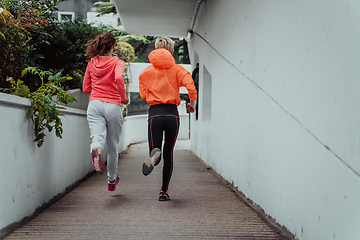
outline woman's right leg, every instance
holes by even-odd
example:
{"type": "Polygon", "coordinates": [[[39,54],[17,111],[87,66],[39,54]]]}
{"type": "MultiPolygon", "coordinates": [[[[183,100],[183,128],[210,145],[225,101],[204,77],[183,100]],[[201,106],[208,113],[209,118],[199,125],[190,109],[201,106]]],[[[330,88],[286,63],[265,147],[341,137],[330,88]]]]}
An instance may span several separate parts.
{"type": "Polygon", "coordinates": [[[118,148],[123,120],[123,115],[122,106],[116,105],[117,104],[106,103],[106,111],[107,133],[107,140],[106,140],[108,156],[107,161],[108,180],[111,181],[115,180],[118,172],[117,170],[118,164],[118,148]]]}

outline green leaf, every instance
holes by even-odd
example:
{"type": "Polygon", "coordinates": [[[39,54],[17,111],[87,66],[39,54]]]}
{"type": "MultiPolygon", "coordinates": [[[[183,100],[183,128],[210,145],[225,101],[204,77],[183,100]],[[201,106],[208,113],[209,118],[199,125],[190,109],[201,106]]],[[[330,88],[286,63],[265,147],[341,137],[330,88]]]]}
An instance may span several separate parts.
{"type": "Polygon", "coordinates": [[[34,141],[39,141],[45,137],[46,135],[43,133],[41,133],[37,135],[34,141]]]}
{"type": "Polygon", "coordinates": [[[73,96],[69,96],[68,99],[69,102],[77,102],[76,98],[73,96]]]}
{"type": "Polygon", "coordinates": [[[0,32],[0,34],[6,41],[6,38],[4,34],[0,32]]]}
{"type": "Polygon", "coordinates": [[[18,94],[17,95],[21,97],[28,97],[26,96],[30,95],[30,91],[28,87],[25,85],[20,85],[18,90],[18,94]]]}
{"type": "Polygon", "coordinates": [[[26,116],[27,120],[28,119],[31,117],[33,117],[31,116],[35,113],[34,112],[33,108],[30,108],[27,113],[26,116]]]}
{"type": "Polygon", "coordinates": [[[53,127],[51,125],[47,125],[47,127],[50,133],[52,131],[53,127]]]}
{"type": "Polygon", "coordinates": [[[53,75],[52,75],[48,77],[49,82],[50,81],[54,80],[55,76],[53,75]]]}
{"type": "Polygon", "coordinates": [[[22,69],[21,76],[21,77],[25,76],[27,72],[27,70],[25,68],[23,71],[22,69]]]}
{"type": "Polygon", "coordinates": [[[47,95],[44,99],[44,102],[48,104],[52,102],[52,99],[48,96],[47,95]]]}
{"type": "Polygon", "coordinates": [[[56,130],[56,136],[60,138],[62,138],[62,135],[60,131],[59,132],[57,128],[56,130]]]}
{"type": "Polygon", "coordinates": [[[45,116],[45,112],[42,110],[40,111],[39,111],[38,115],[39,123],[43,123],[41,122],[43,121],[45,116]]]}
{"type": "MultiPolygon", "coordinates": [[[[43,145],[44,141],[43,139],[40,139],[37,144],[38,147],[41,147],[43,145]]],[[[36,141],[35,140],[35,142],[36,142],[36,141]]]]}
{"type": "Polygon", "coordinates": [[[0,88],[0,91],[5,92],[9,91],[11,89],[5,88],[0,88]]]}
{"type": "Polygon", "coordinates": [[[47,111],[49,116],[52,116],[54,113],[52,109],[50,109],[47,111]]]}

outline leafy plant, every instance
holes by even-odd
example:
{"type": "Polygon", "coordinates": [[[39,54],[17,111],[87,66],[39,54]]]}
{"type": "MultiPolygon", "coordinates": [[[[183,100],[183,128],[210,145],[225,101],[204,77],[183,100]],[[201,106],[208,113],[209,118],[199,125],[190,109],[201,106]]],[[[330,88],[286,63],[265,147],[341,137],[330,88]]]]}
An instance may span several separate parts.
{"type": "Polygon", "coordinates": [[[116,36],[116,40],[120,42],[125,42],[130,43],[136,41],[142,42],[146,44],[150,43],[150,42],[146,37],[141,35],[127,34],[126,32],[122,31],[118,31],[116,34],[119,36],[116,36]]]}
{"type": "Polygon", "coordinates": [[[43,57],[39,61],[38,67],[39,65],[44,69],[51,69],[56,72],[61,71],[64,75],[68,75],[72,77],[73,81],[66,82],[66,86],[71,89],[77,88],[81,88],[83,78],[87,65],[84,48],[87,41],[103,31],[107,30],[105,26],[94,27],[84,21],[74,20],[76,21],[61,22],[47,27],[46,30],[49,34],[44,37],[44,41],[38,43],[38,48],[37,52],[43,57]]]}
{"type": "Polygon", "coordinates": [[[121,41],[118,41],[115,46],[114,51],[115,54],[117,54],[118,58],[126,62],[127,63],[133,62],[133,61],[135,57],[135,51],[134,49],[129,43],[121,41]]]}
{"type": "Polygon", "coordinates": [[[108,1],[110,2],[104,2],[100,1],[94,3],[94,6],[97,6],[90,9],[91,12],[95,12],[100,13],[96,16],[99,16],[112,13],[116,14],[117,13],[115,5],[113,1],[113,0],[108,1]]]}
{"type": "Polygon", "coordinates": [[[8,10],[9,13],[11,13],[13,22],[19,26],[30,32],[35,29],[44,29],[46,25],[52,22],[53,19],[55,19],[53,13],[58,10],[56,6],[59,3],[66,0],[45,0],[47,1],[39,0],[26,1],[22,0],[0,0],[0,7],[8,10]]]}
{"type": "Polygon", "coordinates": [[[31,103],[31,107],[26,114],[27,119],[31,118],[35,124],[35,137],[34,142],[37,142],[37,146],[41,147],[44,142],[45,132],[46,128],[50,133],[54,128],[57,137],[62,138],[63,129],[62,128],[62,122],[60,116],[64,115],[59,113],[59,109],[66,109],[58,105],[58,103],[66,104],[76,101],[74,97],[69,95],[60,84],[72,79],[71,77],[62,77],[60,72],[54,75],[49,71],[43,71],[35,67],[28,67],[23,70],[21,76],[23,77],[28,74],[36,75],[41,80],[42,84],[36,91],[30,92],[29,88],[19,78],[16,82],[12,77],[7,78],[11,85],[10,94],[11,94],[30,99],[31,103]],[[46,76],[48,81],[44,83],[46,76]]]}
{"type": "MultiPolygon", "coordinates": [[[[115,44],[114,52],[118,57],[119,59],[123,60],[126,64],[124,72],[124,80],[126,91],[126,95],[128,99],[129,97],[129,86],[131,82],[131,78],[132,78],[129,64],[134,61],[135,55],[135,51],[133,47],[128,43],[127,42],[117,41],[116,46],[115,44]]],[[[124,107],[123,116],[127,116],[127,110],[128,112],[127,106],[124,107]]]]}
{"type": "MultiPolygon", "coordinates": [[[[64,0],[49,0],[45,1],[39,0],[28,1],[10,0],[0,0],[0,6],[1,10],[0,17],[0,32],[2,33],[0,37],[0,87],[5,88],[10,88],[9,81],[5,81],[8,77],[19,78],[22,70],[26,66],[39,66],[38,59],[42,58],[42,55],[38,53],[39,48],[38,43],[47,42],[44,41],[45,29],[46,26],[51,25],[52,14],[56,9],[56,4],[64,0]]],[[[33,87],[32,79],[26,79],[21,79],[32,89],[36,89],[37,87],[33,87]]]]}
{"type": "Polygon", "coordinates": [[[4,25],[9,21],[9,17],[12,16],[11,13],[6,10],[7,9],[0,8],[0,36],[2,36],[6,41],[6,38],[4,34],[2,32],[3,28],[3,24],[4,25]]]}
{"type": "Polygon", "coordinates": [[[7,88],[9,87],[5,79],[9,76],[16,77],[18,72],[21,72],[25,60],[24,55],[26,52],[30,51],[31,47],[27,44],[31,40],[29,33],[23,28],[17,25],[14,19],[12,14],[8,11],[1,8],[0,19],[0,31],[1,35],[0,40],[0,86],[7,88]]]}
{"type": "Polygon", "coordinates": [[[187,43],[185,39],[179,40],[181,39],[175,39],[174,52],[173,56],[177,64],[189,64],[190,62],[190,60],[188,50],[187,43]]]}

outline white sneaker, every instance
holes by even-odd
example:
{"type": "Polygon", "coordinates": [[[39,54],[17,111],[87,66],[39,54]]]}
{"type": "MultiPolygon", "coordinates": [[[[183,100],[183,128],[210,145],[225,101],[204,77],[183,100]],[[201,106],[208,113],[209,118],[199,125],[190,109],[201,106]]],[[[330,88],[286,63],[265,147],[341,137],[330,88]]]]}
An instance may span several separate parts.
{"type": "Polygon", "coordinates": [[[145,176],[150,174],[154,168],[155,164],[156,166],[160,160],[161,150],[158,148],[154,148],[150,153],[150,154],[147,158],[143,164],[142,169],[142,171],[145,176]]]}

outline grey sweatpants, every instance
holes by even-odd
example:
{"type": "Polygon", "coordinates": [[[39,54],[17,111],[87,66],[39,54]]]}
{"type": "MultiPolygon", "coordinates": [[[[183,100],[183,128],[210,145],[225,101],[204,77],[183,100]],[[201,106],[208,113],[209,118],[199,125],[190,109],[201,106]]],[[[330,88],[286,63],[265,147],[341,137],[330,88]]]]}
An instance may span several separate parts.
{"type": "Polygon", "coordinates": [[[123,111],[122,106],[115,104],[104,102],[97,100],[93,100],[89,102],[87,110],[87,118],[90,130],[91,143],[90,147],[90,151],[96,147],[100,147],[102,151],[106,143],[108,155],[107,156],[107,171],[109,182],[116,178],[118,162],[118,146],[123,120],[123,111]]]}

